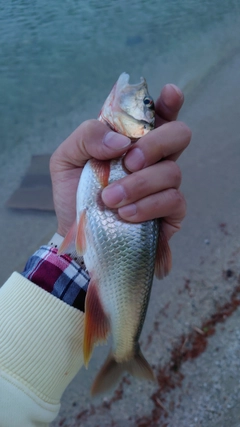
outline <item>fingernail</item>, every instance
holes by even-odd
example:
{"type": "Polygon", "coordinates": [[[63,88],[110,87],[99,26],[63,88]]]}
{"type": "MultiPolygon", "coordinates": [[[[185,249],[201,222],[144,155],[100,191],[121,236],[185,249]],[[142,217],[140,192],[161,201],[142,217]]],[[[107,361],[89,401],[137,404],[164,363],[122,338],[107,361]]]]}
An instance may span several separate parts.
{"type": "Polygon", "coordinates": [[[138,148],[133,148],[126,156],[124,163],[127,169],[132,172],[137,171],[143,168],[144,164],[145,164],[145,160],[143,152],[138,148]]]}
{"type": "Polygon", "coordinates": [[[107,147],[115,149],[119,149],[124,148],[130,145],[131,143],[131,142],[130,138],[112,131],[110,131],[104,135],[103,142],[107,147]]]}
{"type": "Polygon", "coordinates": [[[173,88],[182,99],[183,95],[183,94],[181,90],[177,86],[173,84],[169,84],[169,86],[173,88]]]}
{"type": "Polygon", "coordinates": [[[128,218],[136,214],[137,213],[137,209],[136,204],[130,204],[125,206],[124,206],[118,209],[118,211],[119,215],[125,218],[128,218]]]}
{"type": "Polygon", "coordinates": [[[117,184],[111,184],[103,190],[102,195],[102,199],[105,204],[111,207],[115,206],[116,205],[122,201],[126,196],[125,190],[124,189],[121,185],[117,184]]]}

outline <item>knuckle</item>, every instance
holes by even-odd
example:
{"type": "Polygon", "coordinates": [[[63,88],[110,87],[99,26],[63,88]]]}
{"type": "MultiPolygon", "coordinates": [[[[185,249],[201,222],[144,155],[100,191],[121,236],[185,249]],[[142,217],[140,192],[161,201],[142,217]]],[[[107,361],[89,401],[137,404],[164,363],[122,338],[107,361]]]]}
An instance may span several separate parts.
{"type": "MultiPolygon", "coordinates": [[[[102,126],[105,126],[101,122],[95,119],[90,119],[85,121],[80,124],[76,131],[76,139],[79,150],[80,155],[86,160],[92,156],[93,157],[99,155],[99,148],[100,146],[99,141],[101,137],[102,133],[102,126]]],[[[105,132],[105,127],[104,130],[105,132]]]]}
{"type": "Polygon", "coordinates": [[[174,205],[176,209],[185,210],[186,208],[186,203],[184,195],[178,190],[176,189],[172,189],[172,196],[174,203],[174,205]]]}
{"type": "Polygon", "coordinates": [[[52,175],[56,170],[56,151],[51,155],[49,163],[50,174],[52,175]]]}
{"type": "Polygon", "coordinates": [[[177,122],[179,126],[182,136],[186,146],[190,143],[192,135],[192,132],[190,128],[183,122],[179,121],[180,122],[177,122]]]}
{"type": "Polygon", "coordinates": [[[130,200],[135,200],[139,199],[142,195],[146,193],[146,189],[148,188],[149,183],[146,179],[145,176],[138,172],[134,172],[118,181],[121,183],[124,188],[126,192],[127,199],[130,200]]]}
{"type": "Polygon", "coordinates": [[[87,134],[92,130],[93,126],[95,126],[97,125],[95,124],[100,122],[95,119],[90,119],[85,121],[80,124],[79,129],[81,129],[81,131],[87,134]]]}
{"type": "Polygon", "coordinates": [[[182,179],[182,173],[180,167],[174,162],[173,161],[174,165],[173,167],[174,169],[174,178],[177,186],[179,187],[181,183],[182,179]]]}
{"type": "Polygon", "coordinates": [[[169,169],[171,182],[173,182],[175,187],[179,187],[181,183],[182,179],[182,173],[180,168],[177,164],[177,163],[171,160],[167,160],[167,165],[169,169]]]}
{"type": "Polygon", "coordinates": [[[141,174],[136,172],[131,174],[132,181],[132,185],[135,187],[134,190],[139,192],[146,187],[147,184],[148,186],[148,180],[146,180],[145,176],[141,174]]]}
{"type": "Polygon", "coordinates": [[[53,179],[53,177],[54,175],[62,171],[64,163],[65,155],[63,147],[63,142],[54,152],[51,156],[50,159],[49,164],[50,174],[53,179]]]}
{"type": "Polygon", "coordinates": [[[95,132],[96,126],[101,123],[97,120],[93,119],[89,119],[81,123],[79,127],[76,130],[76,138],[79,143],[83,145],[83,148],[85,148],[85,144],[88,144],[89,140],[93,139],[92,138],[92,136],[95,132]]]}

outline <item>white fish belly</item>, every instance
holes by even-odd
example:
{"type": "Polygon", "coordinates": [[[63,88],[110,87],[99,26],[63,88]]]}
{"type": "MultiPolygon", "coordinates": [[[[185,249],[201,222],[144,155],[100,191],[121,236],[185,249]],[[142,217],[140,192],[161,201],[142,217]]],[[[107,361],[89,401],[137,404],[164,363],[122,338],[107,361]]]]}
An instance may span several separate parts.
{"type": "MultiPolygon", "coordinates": [[[[87,247],[84,256],[85,265],[91,276],[97,281],[101,302],[105,313],[109,319],[114,343],[114,352],[117,361],[124,361],[129,359],[133,356],[141,331],[145,317],[153,278],[158,234],[158,221],[150,221],[139,224],[131,224],[121,220],[115,212],[101,205],[101,186],[89,162],[87,163],[82,174],[78,190],[77,207],[78,215],[82,210],[86,210],[86,237],[87,247]]],[[[113,182],[126,174],[122,168],[120,159],[112,162],[109,182],[113,182]]]]}

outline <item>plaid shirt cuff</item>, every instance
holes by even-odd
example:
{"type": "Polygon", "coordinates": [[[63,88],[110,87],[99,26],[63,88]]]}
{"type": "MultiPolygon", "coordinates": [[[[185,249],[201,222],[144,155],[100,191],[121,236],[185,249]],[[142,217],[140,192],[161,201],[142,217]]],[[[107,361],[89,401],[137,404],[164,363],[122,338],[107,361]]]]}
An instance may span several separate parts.
{"type": "Polygon", "coordinates": [[[57,249],[50,246],[41,246],[28,260],[24,270],[21,274],[35,284],[68,304],[84,312],[85,297],[90,278],[87,272],[82,268],[68,255],[57,256],[57,249]]]}

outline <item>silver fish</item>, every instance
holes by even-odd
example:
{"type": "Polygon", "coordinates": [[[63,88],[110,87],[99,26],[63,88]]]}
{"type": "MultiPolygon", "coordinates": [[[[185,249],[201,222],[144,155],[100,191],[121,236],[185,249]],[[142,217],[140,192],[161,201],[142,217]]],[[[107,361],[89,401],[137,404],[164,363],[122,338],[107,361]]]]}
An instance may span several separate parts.
{"type": "MultiPolygon", "coordinates": [[[[155,220],[134,224],[122,220],[118,215],[117,211],[107,208],[103,203],[101,197],[102,190],[108,185],[129,174],[123,166],[123,157],[110,161],[99,161],[93,158],[87,162],[82,172],[77,192],[77,218],[76,249],[79,254],[83,254],[85,264],[91,278],[88,289],[85,304],[85,323],[83,353],[86,367],[90,359],[94,345],[106,341],[111,332],[113,339],[113,349],[97,376],[91,390],[93,395],[108,390],[120,377],[124,370],[134,376],[150,380],[154,379],[153,371],[141,352],[138,341],[143,327],[150,295],[154,271],[159,278],[167,274],[171,267],[171,253],[167,242],[161,230],[160,220],[155,220]]],[[[135,85],[129,85],[129,75],[122,73],[105,102],[98,118],[116,131],[134,139],[139,138],[154,128],[154,103],[148,92],[146,81],[142,79],[140,83],[135,85]]]]}

